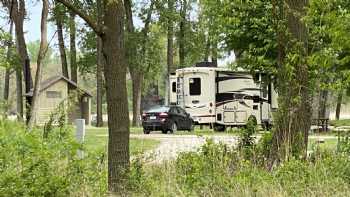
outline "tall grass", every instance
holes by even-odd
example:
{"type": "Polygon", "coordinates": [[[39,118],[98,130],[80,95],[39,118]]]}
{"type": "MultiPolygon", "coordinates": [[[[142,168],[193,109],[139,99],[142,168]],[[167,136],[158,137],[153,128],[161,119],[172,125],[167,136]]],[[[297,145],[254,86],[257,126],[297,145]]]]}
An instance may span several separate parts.
{"type": "Polygon", "coordinates": [[[183,153],[174,161],[167,162],[159,165],[144,165],[137,163],[139,175],[133,177],[138,177],[137,187],[132,194],[136,196],[248,196],[331,196],[348,196],[350,193],[350,160],[348,155],[318,152],[308,161],[293,160],[285,162],[271,171],[266,170],[264,166],[245,159],[246,155],[234,149],[228,147],[222,144],[215,144],[209,140],[198,152],[183,153]]]}

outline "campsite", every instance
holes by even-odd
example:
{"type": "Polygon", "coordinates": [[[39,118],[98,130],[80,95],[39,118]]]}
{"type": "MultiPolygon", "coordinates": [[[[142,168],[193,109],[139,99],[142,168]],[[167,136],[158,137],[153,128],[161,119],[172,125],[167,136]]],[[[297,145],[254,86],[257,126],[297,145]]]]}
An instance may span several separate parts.
{"type": "Polygon", "coordinates": [[[0,196],[9,197],[17,196],[50,197],[70,196],[74,197],[115,196],[187,197],[228,196],[248,197],[257,196],[288,197],[350,196],[350,1],[346,0],[81,0],[0,0],[0,196]]]}

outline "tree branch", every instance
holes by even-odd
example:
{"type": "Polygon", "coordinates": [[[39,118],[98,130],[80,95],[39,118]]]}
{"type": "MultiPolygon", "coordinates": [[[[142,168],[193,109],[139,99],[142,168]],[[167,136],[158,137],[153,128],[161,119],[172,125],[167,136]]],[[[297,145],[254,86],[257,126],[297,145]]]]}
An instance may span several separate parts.
{"type": "Polygon", "coordinates": [[[59,2],[65,6],[67,8],[76,14],[84,20],[93,30],[98,36],[101,36],[103,34],[102,29],[102,28],[98,26],[96,22],[90,17],[84,13],[76,7],[73,4],[66,0],[54,0],[58,2],[59,2]]]}

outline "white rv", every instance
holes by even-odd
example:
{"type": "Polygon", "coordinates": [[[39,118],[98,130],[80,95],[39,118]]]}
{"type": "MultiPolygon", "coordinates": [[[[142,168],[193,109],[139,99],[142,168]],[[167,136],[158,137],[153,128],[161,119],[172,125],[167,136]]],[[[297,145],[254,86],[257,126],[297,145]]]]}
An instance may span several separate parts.
{"type": "Polygon", "coordinates": [[[277,108],[277,97],[271,84],[263,83],[264,74],[259,74],[253,77],[249,72],[236,72],[221,68],[213,67],[188,67],[190,68],[179,69],[170,78],[171,91],[170,96],[170,103],[183,107],[193,118],[196,124],[205,124],[213,126],[215,130],[223,131],[226,127],[241,126],[246,125],[248,119],[254,117],[258,125],[266,126],[270,125],[272,120],[271,112],[277,108]]]}

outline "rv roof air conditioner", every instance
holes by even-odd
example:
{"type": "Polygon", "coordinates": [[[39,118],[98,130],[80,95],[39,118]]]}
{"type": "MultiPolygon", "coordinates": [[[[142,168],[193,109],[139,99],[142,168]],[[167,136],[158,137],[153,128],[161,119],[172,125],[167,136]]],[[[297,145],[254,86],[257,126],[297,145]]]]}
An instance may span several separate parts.
{"type": "Polygon", "coordinates": [[[217,67],[217,63],[215,62],[200,62],[196,64],[195,67],[215,67],[213,68],[217,67]]]}

